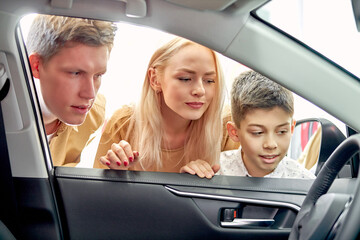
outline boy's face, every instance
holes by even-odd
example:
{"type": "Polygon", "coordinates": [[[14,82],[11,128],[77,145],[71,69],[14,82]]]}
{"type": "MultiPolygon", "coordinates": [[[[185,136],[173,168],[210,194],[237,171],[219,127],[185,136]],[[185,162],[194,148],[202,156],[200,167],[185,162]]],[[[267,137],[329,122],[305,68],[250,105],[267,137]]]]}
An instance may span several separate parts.
{"type": "Polygon", "coordinates": [[[233,140],[239,141],[242,147],[242,155],[244,163],[250,175],[257,177],[262,177],[272,172],[276,168],[279,163],[285,156],[287,152],[295,125],[295,122],[289,114],[280,107],[275,107],[271,109],[255,109],[248,112],[245,117],[240,123],[240,129],[238,129],[232,125],[232,128],[228,126],[229,133],[233,140]]]}
{"type": "MultiPolygon", "coordinates": [[[[50,121],[58,119],[63,122],[74,125],[79,125],[83,123],[89,110],[92,106],[101,82],[101,76],[105,73],[109,54],[108,48],[105,46],[95,47],[89,46],[79,43],[72,43],[72,45],[64,47],[47,62],[45,64],[40,56],[36,54],[30,55],[30,62],[34,77],[39,79],[42,94],[44,102],[50,114],[50,121]]],[[[44,118],[46,126],[46,119],[44,118]]]]}

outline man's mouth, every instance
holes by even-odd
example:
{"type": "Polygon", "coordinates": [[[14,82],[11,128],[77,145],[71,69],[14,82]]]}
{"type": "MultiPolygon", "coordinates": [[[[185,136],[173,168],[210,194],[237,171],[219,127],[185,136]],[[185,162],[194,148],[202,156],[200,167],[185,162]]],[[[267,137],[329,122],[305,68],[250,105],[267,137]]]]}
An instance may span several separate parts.
{"type": "Polygon", "coordinates": [[[92,105],[72,105],[71,107],[76,111],[81,114],[85,114],[86,113],[90,110],[91,106],[92,105]]]}

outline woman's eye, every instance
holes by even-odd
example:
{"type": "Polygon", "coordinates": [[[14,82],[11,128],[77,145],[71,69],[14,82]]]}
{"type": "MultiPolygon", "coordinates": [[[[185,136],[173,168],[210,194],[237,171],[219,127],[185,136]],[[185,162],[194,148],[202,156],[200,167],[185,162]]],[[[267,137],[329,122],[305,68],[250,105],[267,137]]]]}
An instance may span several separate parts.
{"type": "Polygon", "coordinates": [[[190,81],[191,79],[192,78],[184,77],[179,77],[178,79],[182,81],[190,81]]]}
{"type": "Polygon", "coordinates": [[[206,79],[205,82],[210,83],[215,83],[215,80],[211,79],[206,79]]]}

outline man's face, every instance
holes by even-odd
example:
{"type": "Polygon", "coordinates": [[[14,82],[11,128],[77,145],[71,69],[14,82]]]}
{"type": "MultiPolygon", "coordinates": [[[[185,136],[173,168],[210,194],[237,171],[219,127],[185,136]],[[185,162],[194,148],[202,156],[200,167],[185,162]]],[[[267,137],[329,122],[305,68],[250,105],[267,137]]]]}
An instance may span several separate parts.
{"type": "Polygon", "coordinates": [[[271,109],[256,109],[249,111],[244,119],[240,121],[240,128],[237,133],[242,147],[243,161],[250,175],[257,177],[262,177],[272,172],[286,155],[290,142],[295,123],[292,119],[292,117],[280,107],[275,107],[271,109]]]}
{"type": "MultiPolygon", "coordinates": [[[[49,121],[58,119],[66,124],[79,125],[83,123],[95,99],[96,95],[101,83],[101,77],[106,71],[109,52],[107,46],[93,47],[78,43],[73,43],[69,46],[65,45],[58,53],[51,57],[49,61],[45,63],[39,58],[38,70],[34,77],[38,78],[40,82],[41,90],[44,102],[48,110],[52,115],[49,121]]],[[[33,71],[34,74],[34,66],[33,71]]]]}

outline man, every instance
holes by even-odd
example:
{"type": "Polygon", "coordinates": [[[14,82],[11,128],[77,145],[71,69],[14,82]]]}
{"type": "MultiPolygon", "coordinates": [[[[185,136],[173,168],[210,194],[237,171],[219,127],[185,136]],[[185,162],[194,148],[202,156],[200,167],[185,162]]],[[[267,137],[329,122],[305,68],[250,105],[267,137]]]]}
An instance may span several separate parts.
{"type": "Polygon", "coordinates": [[[101,83],[101,77],[106,71],[107,63],[113,44],[116,28],[114,24],[108,22],[85,19],[56,16],[38,15],[34,20],[29,31],[27,41],[27,47],[32,72],[35,79],[35,83],[38,94],[46,132],[48,138],[54,166],[75,166],[79,161],[80,153],[87,143],[91,134],[95,132],[103,123],[105,114],[105,99],[102,95],[96,96],[101,83]]]}

